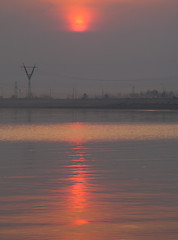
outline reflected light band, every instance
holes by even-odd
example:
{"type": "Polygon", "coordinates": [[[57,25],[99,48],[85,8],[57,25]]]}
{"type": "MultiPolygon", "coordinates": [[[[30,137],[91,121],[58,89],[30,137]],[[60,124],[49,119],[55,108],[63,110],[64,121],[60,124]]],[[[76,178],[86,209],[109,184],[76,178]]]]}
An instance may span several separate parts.
{"type": "Polygon", "coordinates": [[[0,125],[0,141],[24,141],[47,142],[59,142],[80,143],[100,141],[104,142],[109,141],[148,140],[167,139],[178,139],[178,124],[114,124],[101,124],[73,123],[68,124],[64,124],[34,125],[0,125]]]}

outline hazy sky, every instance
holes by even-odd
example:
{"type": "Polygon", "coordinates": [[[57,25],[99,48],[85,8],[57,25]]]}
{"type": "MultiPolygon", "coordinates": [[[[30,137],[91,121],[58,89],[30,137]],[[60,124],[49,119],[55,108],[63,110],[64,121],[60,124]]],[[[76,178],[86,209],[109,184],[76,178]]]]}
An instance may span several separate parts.
{"type": "Polygon", "coordinates": [[[18,85],[21,89],[24,95],[26,94],[27,80],[24,73],[21,69],[22,64],[30,65],[37,64],[39,67],[32,80],[33,93],[48,94],[50,87],[54,96],[71,96],[73,86],[77,89],[78,94],[85,92],[91,94],[100,95],[102,87],[107,93],[116,93],[124,91],[130,91],[134,84],[137,92],[143,89],[172,89],[178,91],[178,0],[0,0],[0,89],[2,89],[0,93],[5,95],[13,93],[14,82],[18,80],[18,85]],[[112,81],[114,80],[126,80],[124,81],[112,81]],[[107,81],[97,81],[99,80],[109,80],[107,81]]]}

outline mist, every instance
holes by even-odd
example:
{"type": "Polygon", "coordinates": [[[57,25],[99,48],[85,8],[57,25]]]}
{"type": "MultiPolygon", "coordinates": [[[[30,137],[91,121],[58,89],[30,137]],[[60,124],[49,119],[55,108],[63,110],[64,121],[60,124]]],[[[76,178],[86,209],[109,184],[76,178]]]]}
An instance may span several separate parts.
{"type": "Polygon", "coordinates": [[[148,89],[157,89],[178,90],[178,72],[177,68],[178,62],[178,49],[177,45],[178,37],[177,25],[178,19],[178,1],[172,1],[129,1],[49,1],[19,1],[21,0],[5,1],[0,0],[0,18],[1,40],[0,50],[1,54],[0,59],[0,95],[9,96],[13,93],[14,83],[16,80],[25,97],[27,86],[27,79],[21,67],[23,63],[29,66],[37,64],[39,68],[32,80],[32,90],[36,95],[43,94],[47,94],[52,90],[54,97],[69,97],[75,87],[80,95],[85,92],[92,95],[96,95],[100,94],[102,89],[111,94],[116,94],[129,91],[135,85],[137,91],[148,89]],[[67,17],[73,7],[88,10],[88,15],[92,17],[88,23],[88,31],[80,32],[71,31],[67,21],[67,17]]]}

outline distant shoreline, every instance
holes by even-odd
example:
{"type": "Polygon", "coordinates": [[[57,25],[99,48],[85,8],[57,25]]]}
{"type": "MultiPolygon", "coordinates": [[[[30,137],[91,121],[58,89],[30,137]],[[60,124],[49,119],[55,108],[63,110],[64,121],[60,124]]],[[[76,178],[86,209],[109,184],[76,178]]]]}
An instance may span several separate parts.
{"type": "Polygon", "coordinates": [[[30,99],[24,98],[20,98],[8,99],[2,98],[0,101],[0,108],[44,108],[73,109],[120,109],[151,110],[151,109],[156,110],[178,110],[178,98],[125,98],[93,99],[56,99],[48,98],[50,99],[34,98],[30,99]]]}

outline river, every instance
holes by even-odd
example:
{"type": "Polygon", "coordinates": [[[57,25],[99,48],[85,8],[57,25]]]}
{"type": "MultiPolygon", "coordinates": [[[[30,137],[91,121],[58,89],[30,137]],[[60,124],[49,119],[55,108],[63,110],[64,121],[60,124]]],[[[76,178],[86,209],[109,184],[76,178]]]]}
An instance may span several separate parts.
{"type": "Polygon", "coordinates": [[[178,239],[178,111],[172,111],[86,110],[30,109],[0,109],[0,116],[0,239],[5,240],[86,240],[174,240],[178,239]]]}

